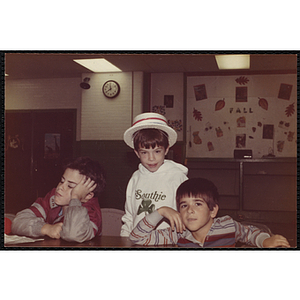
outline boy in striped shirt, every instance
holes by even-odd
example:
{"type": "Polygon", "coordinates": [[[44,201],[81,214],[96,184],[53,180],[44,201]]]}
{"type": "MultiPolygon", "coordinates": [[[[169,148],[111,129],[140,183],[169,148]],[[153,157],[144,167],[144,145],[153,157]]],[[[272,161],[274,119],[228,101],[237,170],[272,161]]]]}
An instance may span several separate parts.
{"type": "Polygon", "coordinates": [[[182,183],[177,190],[176,199],[178,212],[169,207],[161,207],[150,214],[140,221],[133,230],[130,235],[130,239],[133,243],[141,245],[177,245],[180,247],[198,247],[203,248],[226,247],[224,248],[234,247],[237,241],[253,246],[261,248],[278,247],[291,247],[286,238],[280,235],[271,235],[251,225],[247,226],[235,221],[230,216],[216,217],[219,208],[218,201],[219,196],[217,188],[211,181],[201,178],[193,178],[182,183]],[[165,218],[169,220],[171,227],[160,230],[155,230],[157,224],[161,222],[165,218]]]}

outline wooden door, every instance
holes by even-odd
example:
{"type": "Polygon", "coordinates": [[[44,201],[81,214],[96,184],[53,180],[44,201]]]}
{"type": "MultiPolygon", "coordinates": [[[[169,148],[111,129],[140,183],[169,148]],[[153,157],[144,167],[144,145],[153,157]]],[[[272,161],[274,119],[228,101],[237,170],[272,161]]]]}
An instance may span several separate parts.
{"type": "Polygon", "coordinates": [[[57,186],[62,172],[62,164],[65,159],[73,157],[75,152],[76,132],[76,110],[35,110],[31,111],[6,111],[6,147],[5,170],[5,212],[15,213],[31,205],[36,198],[45,196],[48,191],[57,186]],[[19,147],[15,147],[11,141],[12,137],[18,138],[19,147]]]}

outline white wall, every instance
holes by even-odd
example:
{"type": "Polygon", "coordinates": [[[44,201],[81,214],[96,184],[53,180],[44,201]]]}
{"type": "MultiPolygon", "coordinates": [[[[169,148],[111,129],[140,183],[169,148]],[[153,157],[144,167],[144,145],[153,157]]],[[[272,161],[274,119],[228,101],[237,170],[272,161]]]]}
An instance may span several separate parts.
{"type": "Polygon", "coordinates": [[[5,109],[10,110],[43,109],[77,109],[76,140],[123,140],[123,133],[132,123],[132,116],[142,112],[143,102],[143,72],[129,72],[127,73],[106,73],[82,74],[82,78],[65,78],[43,79],[7,80],[5,88],[5,109]],[[102,84],[110,79],[118,81],[121,87],[121,91],[118,97],[112,100],[105,97],[102,92],[102,84]],[[86,90],[80,88],[80,84],[85,77],[89,77],[91,88],[86,90]]]}
{"type": "Polygon", "coordinates": [[[55,78],[53,79],[40,79],[6,80],[5,85],[5,109],[10,110],[43,109],[77,109],[77,125],[76,140],[80,140],[81,123],[81,87],[80,89],[81,78],[55,78]]]}
{"type": "Polygon", "coordinates": [[[81,123],[82,127],[81,138],[83,140],[123,140],[124,131],[132,125],[132,114],[141,113],[142,109],[143,81],[143,74],[140,72],[123,72],[121,73],[104,73],[82,74],[82,78],[89,77],[90,79],[89,83],[91,87],[87,90],[82,90],[82,114],[81,123]],[[102,89],[103,84],[108,80],[114,80],[119,83],[121,90],[120,94],[116,98],[110,99],[104,96],[102,89]]]}

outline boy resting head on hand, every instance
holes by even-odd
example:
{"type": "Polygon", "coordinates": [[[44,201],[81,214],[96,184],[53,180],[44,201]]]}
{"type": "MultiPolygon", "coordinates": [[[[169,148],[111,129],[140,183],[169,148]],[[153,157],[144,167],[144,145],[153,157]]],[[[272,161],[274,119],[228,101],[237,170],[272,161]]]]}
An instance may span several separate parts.
{"type": "Polygon", "coordinates": [[[52,189],[44,198],[39,198],[28,208],[18,213],[12,224],[12,234],[25,235],[31,237],[36,237],[47,236],[57,239],[62,238],[68,241],[73,241],[82,242],[91,239],[97,235],[101,235],[102,229],[102,220],[100,207],[98,201],[98,197],[104,188],[106,183],[102,168],[98,162],[94,161],[87,157],[81,157],[72,160],[65,165],[62,177],[56,188],[52,189]]]}

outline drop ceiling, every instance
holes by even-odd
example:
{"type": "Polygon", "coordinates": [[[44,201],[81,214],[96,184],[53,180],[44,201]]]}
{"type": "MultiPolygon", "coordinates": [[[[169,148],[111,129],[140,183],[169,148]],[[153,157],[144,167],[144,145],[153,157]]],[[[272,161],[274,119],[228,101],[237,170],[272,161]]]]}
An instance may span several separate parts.
{"type": "MultiPolygon", "coordinates": [[[[10,75],[5,79],[52,78],[81,77],[81,73],[88,73],[92,72],[74,62],[73,59],[94,58],[104,58],[118,67],[124,72],[139,71],[150,73],[172,73],[181,72],[185,73],[198,72],[219,72],[213,52],[208,53],[194,52],[172,52],[157,53],[151,52],[143,53],[139,52],[133,53],[134,52],[125,53],[121,52],[107,53],[94,53],[58,52],[36,53],[32,52],[22,53],[10,52],[12,53],[5,53],[5,72],[10,75]]],[[[297,72],[297,54],[292,52],[286,53],[270,54],[262,53],[251,54],[250,71],[278,71],[297,72]]]]}

